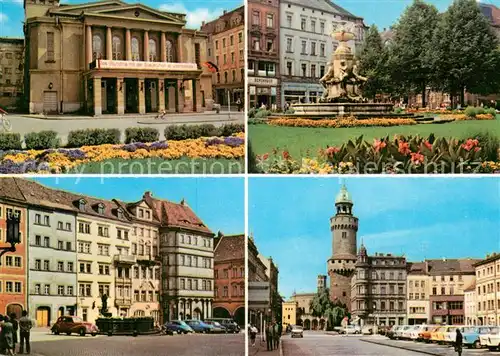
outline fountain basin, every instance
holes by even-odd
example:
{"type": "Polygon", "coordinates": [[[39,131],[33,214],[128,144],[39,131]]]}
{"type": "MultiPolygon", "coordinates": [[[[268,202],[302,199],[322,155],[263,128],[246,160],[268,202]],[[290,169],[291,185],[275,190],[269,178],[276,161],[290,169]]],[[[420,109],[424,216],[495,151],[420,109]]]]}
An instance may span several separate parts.
{"type": "Polygon", "coordinates": [[[303,103],[291,105],[294,111],[293,116],[299,116],[304,118],[309,117],[323,117],[321,118],[350,116],[359,117],[389,117],[394,115],[393,112],[394,105],[390,103],[313,103],[301,104],[303,103]]]}

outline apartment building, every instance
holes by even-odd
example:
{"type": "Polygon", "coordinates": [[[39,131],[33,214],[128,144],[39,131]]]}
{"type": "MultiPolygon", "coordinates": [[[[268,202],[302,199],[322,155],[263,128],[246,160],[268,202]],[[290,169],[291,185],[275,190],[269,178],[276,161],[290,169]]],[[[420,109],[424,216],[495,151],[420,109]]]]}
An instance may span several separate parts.
{"type": "Polygon", "coordinates": [[[476,280],[476,291],[477,313],[478,325],[500,325],[500,253],[493,253],[486,256],[486,258],[474,264],[476,280]]]}
{"type": "Polygon", "coordinates": [[[407,317],[409,325],[416,325],[429,323],[430,315],[430,306],[429,301],[431,284],[430,282],[430,278],[427,273],[425,262],[408,263],[407,284],[407,317]]]}

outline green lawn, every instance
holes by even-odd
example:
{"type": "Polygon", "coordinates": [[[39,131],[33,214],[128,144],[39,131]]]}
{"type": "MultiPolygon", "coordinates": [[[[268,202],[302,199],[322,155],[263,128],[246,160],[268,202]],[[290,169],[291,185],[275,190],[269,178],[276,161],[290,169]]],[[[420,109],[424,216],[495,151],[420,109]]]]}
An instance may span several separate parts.
{"type": "Polygon", "coordinates": [[[244,159],[196,159],[184,158],[176,160],[167,160],[156,158],[149,159],[132,160],[118,159],[112,159],[101,162],[89,163],[81,165],[67,173],[76,174],[132,174],[136,175],[149,174],[237,174],[244,173],[245,167],[244,159]]]}
{"type": "Polygon", "coordinates": [[[287,149],[293,158],[298,159],[305,156],[315,157],[319,148],[324,148],[328,146],[339,146],[351,139],[355,139],[361,135],[367,140],[371,141],[375,138],[380,138],[388,135],[391,137],[396,134],[429,136],[432,132],[437,137],[446,137],[465,138],[481,132],[488,132],[500,138],[500,116],[497,115],[497,120],[479,121],[471,120],[440,124],[423,124],[403,126],[383,127],[330,128],[307,128],[271,126],[263,124],[248,126],[249,136],[253,152],[258,155],[271,152],[273,148],[287,149]]]}

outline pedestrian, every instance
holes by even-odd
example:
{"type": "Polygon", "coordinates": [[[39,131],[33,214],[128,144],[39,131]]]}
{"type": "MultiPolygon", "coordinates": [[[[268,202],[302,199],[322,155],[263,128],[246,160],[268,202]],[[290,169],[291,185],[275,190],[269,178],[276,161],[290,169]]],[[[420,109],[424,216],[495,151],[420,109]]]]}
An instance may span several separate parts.
{"type": "Polygon", "coordinates": [[[266,335],[267,347],[267,351],[272,351],[273,349],[273,326],[270,322],[266,329],[266,335]]]}
{"type": "Polygon", "coordinates": [[[31,319],[27,316],[27,312],[28,311],[24,310],[22,312],[22,316],[19,321],[20,337],[20,342],[19,353],[22,354],[24,350],[24,345],[26,345],[26,350],[27,354],[30,354],[31,349],[30,348],[30,331],[33,327],[33,323],[31,319]]]}
{"type": "Polygon", "coordinates": [[[16,351],[16,347],[15,347],[18,342],[18,332],[19,326],[17,318],[17,316],[15,313],[11,313],[10,316],[11,323],[13,324],[13,342],[14,346],[13,349],[13,353],[16,354],[15,349],[16,351]]]}
{"type": "Polygon", "coordinates": [[[274,344],[274,348],[277,349],[278,349],[281,335],[279,330],[280,328],[278,323],[275,323],[274,326],[274,339],[273,337],[274,344]]]}
{"type": "Polygon", "coordinates": [[[13,341],[13,326],[8,316],[4,316],[3,321],[1,325],[2,330],[1,331],[2,337],[4,342],[5,350],[5,354],[11,356],[13,355],[13,350],[14,346],[13,341]]]}
{"type": "Polygon", "coordinates": [[[462,332],[461,334],[460,328],[457,328],[456,331],[455,346],[455,350],[458,354],[458,356],[460,356],[462,355],[463,337],[462,332]]]}
{"type": "Polygon", "coordinates": [[[253,325],[251,325],[250,328],[250,334],[251,346],[254,347],[255,347],[256,338],[258,331],[258,329],[253,325]]]}
{"type": "Polygon", "coordinates": [[[238,110],[239,113],[241,110],[242,105],[241,105],[242,103],[240,99],[239,97],[236,102],[238,110]]]}

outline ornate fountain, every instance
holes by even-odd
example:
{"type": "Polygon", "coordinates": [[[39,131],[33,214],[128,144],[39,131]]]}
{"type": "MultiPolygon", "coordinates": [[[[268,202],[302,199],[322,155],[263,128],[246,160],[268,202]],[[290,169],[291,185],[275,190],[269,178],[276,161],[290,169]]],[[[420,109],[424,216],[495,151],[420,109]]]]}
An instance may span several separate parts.
{"type": "Polygon", "coordinates": [[[291,106],[296,113],[292,116],[308,117],[331,117],[354,116],[358,117],[367,116],[387,116],[393,111],[393,104],[387,103],[368,103],[366,99],[362,97],[362,90],[367,78],[362,76],[358,73],[358,63],[351,49],[348,45],[348,41],[354,40],[355,36],[353,26],[348,24],[344,23],[337,26],[330,36],[339,42],[339,45],[332,55],[327,72],[319,81],[324,88],[323,94],[317,103],[298,103],[291,106]]]}

